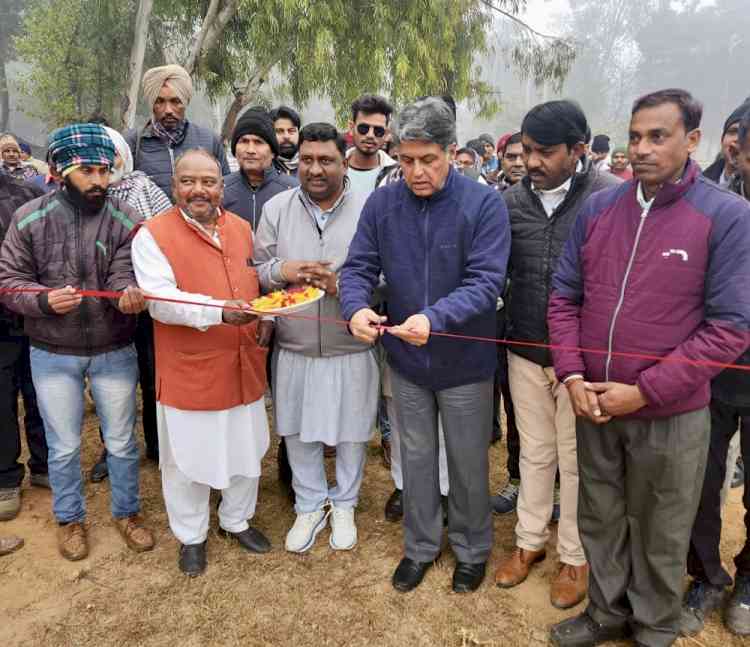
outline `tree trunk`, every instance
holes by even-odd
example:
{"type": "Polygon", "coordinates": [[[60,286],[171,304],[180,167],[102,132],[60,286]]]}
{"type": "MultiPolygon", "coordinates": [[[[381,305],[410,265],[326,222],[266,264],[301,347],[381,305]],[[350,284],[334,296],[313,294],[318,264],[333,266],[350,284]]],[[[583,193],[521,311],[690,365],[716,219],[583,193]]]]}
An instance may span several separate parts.
{"type": "Polygon", "coordinates": [[[136,17],[134,39],[131,51],[128,72],[128,86],[127,95],[123,98],[122,115],[122,124],[124,129],[130,129],[134,126],[145,53],[149,30],[149,21],[153,6],[153,0],[140,0],[136,17]]]}
{"type": "Polygon", "coordinates": [[[191,76],[192,76],[202,52],[207,33],[213,24],[219,9],[220,4],[220,0],[211,0],[199,32],[194,43],[184,67],[191,76]]]}
{"type": "Polygon", "coordinates": [[[8,131],[9,117],[10,119],[9,108],[9,90],[5,66],[5,62],[1,60],[0,65],[0,133],[8,131]]]}
{"type": "Polygon", "coordinates": [[[210,4],[198,35],[184,67],[190,75],[194,73],[201,59],[213,48],[229,22],[237,12],[240,0],[226,0],[226,4],[220,8],[221,0],[211,0],[210,4]]]}
{"type": "Polygon", "coordinates": [[[265,82],[268,75],[277,61],[268,64],[256,73],[251,76],[244,89],[236,89],[234,99],[228,110],[222,127],[221,134],[222,140],[226,142],[230,140],[239,114],[244,107],[248,105],[265,82]]]}

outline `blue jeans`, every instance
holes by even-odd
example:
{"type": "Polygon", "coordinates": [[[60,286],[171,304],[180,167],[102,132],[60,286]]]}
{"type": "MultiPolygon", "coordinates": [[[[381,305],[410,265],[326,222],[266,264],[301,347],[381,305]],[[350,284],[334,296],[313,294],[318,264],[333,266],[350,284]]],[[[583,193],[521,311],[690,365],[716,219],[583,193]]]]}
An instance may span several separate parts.
{"type": "Polygon", "coordinates": [[[136,416],[136,385],[138,377],[137,355],[133,344],[115,351],[91,356],[76,356],[51,353],[32,346],[30,352],[32,376],[44,425],[49,452],[48,461],[50,482],[53,494],[53,511],[58,523],[81,522],[85,517],[85,501],[83,496],[80,457],[81,431],[84,412],[84,377],[88,376],[107,451],[107,461],[111,486],[111,507],[114,518],[124,518],[139,512],[139,454],[134,432],[136,416]]]}

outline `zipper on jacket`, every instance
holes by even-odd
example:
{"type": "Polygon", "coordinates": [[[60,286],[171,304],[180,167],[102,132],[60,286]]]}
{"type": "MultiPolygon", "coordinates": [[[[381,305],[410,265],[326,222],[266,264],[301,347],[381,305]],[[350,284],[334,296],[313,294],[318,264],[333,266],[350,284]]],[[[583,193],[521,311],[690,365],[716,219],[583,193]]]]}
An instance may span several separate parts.
{"type": "Polygon", "coordinates": [[[253,215],[252,228],[254,234],[257,228],[256,217],[257,219],[256,212],[256,190],[252,190],[252,203],[253,215]]]}
{"type": "MultiPolygon", "coordinates": [[[[429,286],[430,264],[429,241],[429,215],[428,204],[425,200],[422,210],[424,221],[424,234],[425,256],[425,275],[424,298],[424,308],[429,307],[429,286]]],[[[429,350],[426,353],[426,359],[427,369],[430,370],[431,366],[429,350]]]]}
{"type": "MultiPolygon", "coordinates": [[[[82,230],[83,226],[83,220],[77,207],[75,213],[76,246],[76,250],[78,257],[78,272],[80,283],[79,289],[85,289],[85,270],[82,240],[83,234],[82,230]]],[[[83,299],[79,306],[81,326],[87,354],[91,355],[91,348],[89,332],[87,321],[87,310],[86,299],[83,299]]]]}
{"type": "Polygon", "coordinates": [[[173,149],[171,145],[168,145],[168,150],[170,158],[170,162],[172,170],[172,176],[174,173],[174,161],[175,163],[173,149]]]}
{"type": "Polygon", "coordinates": [[[608,336],[608,348],[605,367],[605,381],[609,381],[610,377],[609,373],[612,359],[614,331],[617,319],[619,315],[623,305],[627,284],[637,252],[641,235],[646,219],[649,214],[653,202],[653,198],[643,209],[640,216],[640,221],[636,233],[632,251],[627,265],[621,286],[619,297],[610,324],[608,336]]]}

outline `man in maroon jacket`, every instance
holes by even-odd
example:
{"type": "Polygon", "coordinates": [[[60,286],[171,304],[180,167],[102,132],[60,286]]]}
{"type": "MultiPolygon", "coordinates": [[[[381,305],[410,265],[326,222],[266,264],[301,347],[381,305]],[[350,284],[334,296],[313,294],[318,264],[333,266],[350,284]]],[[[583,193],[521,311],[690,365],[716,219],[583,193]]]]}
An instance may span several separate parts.
{"type": "Polygon", "coordinates": [[[552,627],[552,641],[558,645],[579,647],[624,638],[632,631],[638,645],[665,647],[675,642],[680,622],[682,583],[690,535],[704,477],[710,433],[708,409],[711,379],[721,370],[717,364],[733,362],[748,345],[750,321],[750,204],[703,178],[691,157],[700,140],[701,105],[683,90],[663,90],[638,99],[633,108],[629,138],[629,155],[636,179],[590,196],[576,221],[554,277],[548,320],[557,378],[567,385],[576,412],[579,471],[579,531],[590,566],[589,605],[585,613],[552,627]]]}

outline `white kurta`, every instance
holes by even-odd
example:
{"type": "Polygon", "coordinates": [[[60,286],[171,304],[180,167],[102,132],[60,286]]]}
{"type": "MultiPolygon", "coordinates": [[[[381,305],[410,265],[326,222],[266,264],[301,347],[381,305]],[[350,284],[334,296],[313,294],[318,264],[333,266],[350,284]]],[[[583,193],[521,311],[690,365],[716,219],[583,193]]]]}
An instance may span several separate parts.
{"type": "MultiPolygon", "coordinates": [[[[157,417],[161,465],[173,461],[181,473],[194,482],[205,484],[217,489],[227,489],[233,476],[258,477],[261,472],[261,461],[269,446],[269,431],[263,397],[253,403],[219,411],[190,411],[177,409],[157,402],[157,417]]],[[[185,292],[179,289],[171,266],[149,231],[141,227],[132,243],[132,258],[138,286],[146,292],[157,296],[223,305],[224,301],[213,299],[209,296],[185,292]]],[[[152,318],[164,324],[188,326],[203,331],[222,322],[222,308],[149,301],[149,312],[152,318]]],[[[220,242],[217,235],[211,238],[220,248],[220,242]]]]}

